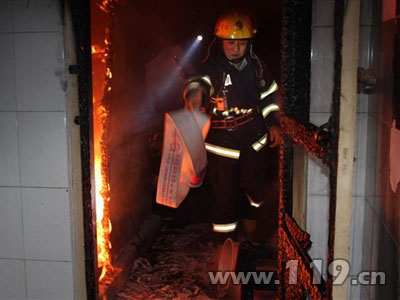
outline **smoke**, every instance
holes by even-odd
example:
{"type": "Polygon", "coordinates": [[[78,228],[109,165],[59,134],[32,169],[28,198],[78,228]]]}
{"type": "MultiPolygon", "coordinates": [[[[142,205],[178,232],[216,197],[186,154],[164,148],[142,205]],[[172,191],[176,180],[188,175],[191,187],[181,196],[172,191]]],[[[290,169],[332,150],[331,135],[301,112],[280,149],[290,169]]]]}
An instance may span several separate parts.
{"type": "Polygon", "coordinates": [[[201,42],[194,35],[191,43],[185,50],[174,43],[180,33],[173,30],[178,23],[176,19],[172,25],[156,11],[146,6],[141,7],[137,4],[129,3],[118,11],[115,31],[115,64],[113,72],[114,79],[113,84],[113,95],[112,114],[117,115],[113,124],[119,133],[126,132],[130,135],[142,133],[148,131],[161,130],[165,112],[183,107],[182,92],[185,81],[184,70],[191,69],[189,62],[191,56],[201,42]]]}

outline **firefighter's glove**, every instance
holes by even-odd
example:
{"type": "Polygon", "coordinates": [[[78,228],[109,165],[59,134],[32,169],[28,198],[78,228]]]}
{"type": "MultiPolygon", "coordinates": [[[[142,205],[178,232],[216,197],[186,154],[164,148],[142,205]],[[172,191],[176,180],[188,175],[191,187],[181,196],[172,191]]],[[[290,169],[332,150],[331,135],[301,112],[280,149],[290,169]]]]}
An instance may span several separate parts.
{"type": "Polygon", "coordinates": [[[202,94],[203,94],[201,89],[195,89],[191,91],[190,91],[186,97],[185,100],[185,108],[191,110],[189,111],[193,111],[195,109],[200,109],[202,105],[202,94]]]}
{"type": "Polygon", "coordinates": [[[280,127],[276,126],[272,126],[269,131],[270,141],[270,148],[273,148],[279,145],[282,141],[282,135],[280,127]]]}
{"type": "Polygon", "coordinates": [[[189,185],[192,188],[197,188],[201,186],[204,180],[204,179],[206,172],[206,168],[205,168],[197,175],[192,176],[189,185]]]}

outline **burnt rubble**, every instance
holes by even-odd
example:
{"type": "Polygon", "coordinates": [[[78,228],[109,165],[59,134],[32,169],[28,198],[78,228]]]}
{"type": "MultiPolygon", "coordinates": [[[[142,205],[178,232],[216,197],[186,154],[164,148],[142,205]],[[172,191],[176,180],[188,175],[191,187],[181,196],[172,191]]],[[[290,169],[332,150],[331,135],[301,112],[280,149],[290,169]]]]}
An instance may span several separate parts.
{"type": "Polygon", "coordinates": [[[122,290],[117,296],[117,300],[127,300],[162,299],[181,300],[190,299],[203,300],[216,299],[215,292],[215,287],[211,285],[208,275],[208,272],[214,269],[216,253],[215,247],[211,239],[211,230],[208,224],[196,224],[181,228],[172,228],[166,225],[161,228],[159,236],[155,240],[153,244],[143,256],[136,259],[133,265],[130,277],[122,290]]]}

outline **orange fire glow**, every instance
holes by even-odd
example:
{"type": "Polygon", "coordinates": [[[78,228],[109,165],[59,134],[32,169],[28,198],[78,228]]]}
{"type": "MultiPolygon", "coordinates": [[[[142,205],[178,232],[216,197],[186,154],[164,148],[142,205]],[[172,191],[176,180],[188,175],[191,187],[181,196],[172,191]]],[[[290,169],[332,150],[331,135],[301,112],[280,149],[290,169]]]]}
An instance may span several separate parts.
{"type": "Polygon", "coordinates": [[[112,228],[108,213],[108,204],[110,200],[109,193],[109,185],[105,178],[102,174],[102,166],[103,164],[101,152],[97,154],[95,150],[95,178],[96,200],[96,222],[97,240],[98,268],[101,268],[101,274],[98,280],[102,280],[107,272],[112,270],[111,260],[110,253],[112,246],[110,240],[110,235],[112,228]]]}
{"type": "Polygon", "coordinates": [[[107,172],[108,167],[108,157],[106,149],[107,146],[104,135],[104,125],[108,121],[109,115],[107,110],[98,99],[102,99],[105,93],[112,91],[109,85],[105,90],[106,82],[106,77],[110,79],[112,75],[110,69],[106,67],[104,57],[105,49],[93,44],[92,49],[93,83],[93,119],[94,141],[94,164],[96,200],[96,223],[97,245],[97,255],[98,267],[101,271],[99,282],[103,279],[107,273],[113,271],[113,267],[111,263],[111,247],[110,235],[112,228],[109,216],[110,189],[107,172]]]}
{"type": "Polygon", "coordinates": [[[106,205],[110,198],[104,199],[102,191],[104,185],[101,174],[101,159],[99,156],[95,156],[100,159],[95,160],[96,201],[96,219],[97,241],[98,263],[98,267],[102,269],[101,274],[99,280],[103,279],[107,271],[112,270],[111,260],[110,256],[111,244],[109,237],[112,228],[111,223],[107,215],[104,214],[106,205]]]}
{"type": "Polygon", "coordinates": [[[92,35],[92,71],[93,113],[94,167],[96,199],[96,218],[97,252],[97,266],[100,271],[99,283],[106,287],[121,270],[112,265],[111,248],[112,248],[110,236],[112,228],[110,219],[109,208],[111,199],[110,195],[109,164],[109,151],[108,147],[109,133],[109,110],[111,98],[111,80],[113,75],[111,71],[112,61],[113,46],[111,42],[111,35],[115,20],[115,11],[116,3],[120,0],[97,0],[91,1],[91,10],[93,14],[91,31],[92,35]]]}
{"type": "Polygon", "coordinates": [[[91,53],[94,54],[104,54],[105,50],[105,49],[100,47],[96,45],[92,45],[91,49],[91,53]]]}

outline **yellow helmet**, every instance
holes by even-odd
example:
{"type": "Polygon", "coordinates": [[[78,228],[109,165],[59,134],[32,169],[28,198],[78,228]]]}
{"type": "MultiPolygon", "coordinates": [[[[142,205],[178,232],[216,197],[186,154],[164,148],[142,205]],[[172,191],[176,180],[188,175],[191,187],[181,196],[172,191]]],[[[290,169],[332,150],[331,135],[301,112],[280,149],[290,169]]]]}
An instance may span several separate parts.
{"type": "Polygon", "coordinates": [[[216,23],[215,28],[215,35],[222,39],[249,39],[254,37],[256,32],[253,22],[250,16],[244,12],[239,10],[231,10],[224,14],[219,17],[216,23]]]}

